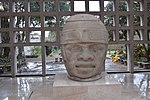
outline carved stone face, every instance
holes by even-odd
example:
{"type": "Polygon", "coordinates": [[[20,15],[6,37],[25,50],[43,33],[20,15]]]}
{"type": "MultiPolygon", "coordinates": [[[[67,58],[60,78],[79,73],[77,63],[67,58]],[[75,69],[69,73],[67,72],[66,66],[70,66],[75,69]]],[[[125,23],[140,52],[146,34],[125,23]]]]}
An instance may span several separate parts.
{"type": "Polygon", "coordinates": [[[102,23],[100,23],[98,19],[90,15],[86,14],[82,15],[74,15],[77,16],[77,22],[75,21],[66,23],[66,24],[63,29],[62,34],[61,40],[62,46],[62,55],[64,59],[66,68],[68,73],[68,77],[74,80],[83,81],[90,81],[98,79],[101,77],[101,73],[104,69],[104,64],[107,48],[108,43],[107,32],[105,28],[102,23]],[[85,18],[87,20],[83,21],[78,21],[78,18],[79,16],[83,18],[88,16],[94,18],[91,22],[91,19],[90,22],[85,18]],[[77,27],[81,25],[83,27],[77,27]],[[92,24],[95,26],[90,26],[92,24]],[[68,26],[68,30],[67,28],[66,26],[68,26]]]}
{"type": "Polygon", "coordinates": [[[78,43],[74,44],[67,44],[63,46],[63,53],[65,53],[66,65],[68,72],[71,75],[69,76],[73,76],[81,78],[91,78],[92,76],[96,76],[96,75],[101,73],[103,70],[104,65],[103,67],[104,62],[105,54],[107,47],[105,44],[89,43],[78,43]]]}

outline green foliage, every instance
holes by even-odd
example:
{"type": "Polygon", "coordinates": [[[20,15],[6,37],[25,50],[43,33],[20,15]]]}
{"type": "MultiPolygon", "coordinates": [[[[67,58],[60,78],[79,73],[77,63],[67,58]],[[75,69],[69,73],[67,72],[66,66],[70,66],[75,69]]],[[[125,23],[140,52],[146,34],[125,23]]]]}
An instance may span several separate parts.
{"type": "MultiPolygon", "coordinates": [[[[147,60],[145,61],[150,61],[150,44],[138,44],[134,46],[135,50],[134,51],[134,57],[136,61],[140,61],[139,60],[143,61],[147,60]]],[[[119,11],[127,11],[127,2],[125,1],[121,1],[119,4],[119,11]]],[[[113,18],[110,16],[105,16],[107,17],[103,16],[105,17],[104,23],[106,26],[110,26],[112,24],[113,18]]],[[[134,11],[139,11],[141,10],[140,6],[141,6],[140,2],[136,1],[134,1],[133,8],[134,11]]],[[[132,23],[136,26],[140,26],[141,20],[140,16],[135,16],[134,14],[134,23],[132,23]]],[[[127,24],[127,18],[125,16],[121,16],[119,19],[119,24],[122,26],[126,24],[127,24]]],[[[104,9],[106,10],[104,11],[112,11],[113,7],[113,3],[111,0],[106,6],[104,9]]],[[[126,39],[127,35],[126,37],[127,33],[127,30],[122,30],[120,34],[119,32],[119,39],[126,39]]],[[[140,32],[139,30],[135,30],[134,33],[134,35],[137,35],[140,39],[141,37],[140,32]]],[[[112,32],[109,32],[109,36],[110,40],[112,40],[113,34],[112,32]]],[[[147,23],[148,27],[150,24],[149,24],[150,22],[150,17],[147,17],[148,22],[147,23]]],[[[148,5],[148,11],[150,7],[150,5],[149,7],[150,3],[146,4],[148,5]]]]}
{"type": "Polygon", "coordinates": [[[38,56],[42,55],[41,54],[41,48],[38,46],[34,46],[33,50],[32,48],[33,52],[33,55],[38,56]]]}
{"type": "Polygon", "coordinates": [[[30,12],[40,12],[40,6],[39,2],[35,1],[30,1],[30,12]]]}
{"type": "Polygon", "coordinates": [[[126,1],[123,1],[119,2],[119,11],[127,11],[127,5],[126,1]]]}
{"type": "Polygon", "coordinates": [[[113,1],[109,1],[105,8],[103,9],[106,11],[113,11],[113,1]]]}
{"type": "Polygon", "coordinates": [[[10,59],[4,58],[0,58],[0,65],[5,65],[10,64],[10,59]]]}
{"type": "Polygon", "coordinates": [[[2,25],[1,23],[1,28],[9,28],[10,24],[9,26],[10,22],[10,18],[6,16],[7,17],[1,17],[1,21],[2,25]]]}
{"type": "Polygon", "coordinates": [[[53,1],[46,1],[45,4],[45,12],[49,12],[56,11],[56,9],[55,2],[53,1]]]}
{"type": "Polygon", "coordinates": [[[65,1],[60,1],[59,5],[60,9],[60,11],[64,12],[65,11],[70,11],[71,7],[70,6],[70,1],[69,1],[63,0],[65,1]]]}
{"type": "Polygon", "coordinates": [[[135,48],[134,51],[134,57],[135,61],[150,61],[150,44],[137,44],[133,47],[135,48]]]}
{"type": "Polygon", "coordinates": [[[31,16],[30,19],[30,25],[34,26],[32,27],[39,26],[41,23],[40,19],[41,20],[40,16],[31,16]]]}
{"type": "Polygon", "coordinates": [[[0,2],[2,5],[3,9],[0,9],[0,12],[8,12],[9,10],[9,3],[7,2],[0,2]]]}
{"type": "Polygon", "coordinates": [[[134,11],[140,11],[140,3],[136,1],[134,1],[133,8],[134,11]]]}
{"type": "Polygon", "coordinates": [[[15,11],[16,12],[24,12],[25,10],[25,6],[23,5],[25,5],[23,1],[17,1],[13,2],[15,3],[15,9],[14,7],[15,11]]]}

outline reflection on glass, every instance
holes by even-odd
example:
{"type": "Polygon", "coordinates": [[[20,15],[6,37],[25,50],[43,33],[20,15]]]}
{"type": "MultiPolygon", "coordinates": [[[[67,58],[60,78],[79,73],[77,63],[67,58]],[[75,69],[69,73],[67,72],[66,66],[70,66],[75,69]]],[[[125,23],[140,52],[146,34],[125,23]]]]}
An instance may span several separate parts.
{"type": "MultiPolygon", "coordinates": [[[[131,90],[133,94],[134,91],[135,92],[140,96],[138,97],[145,98],[149,98],[150,94],[149,93],[149,84],[150,86],[149,82],[150,76],[149,74],[137,73],[139,74],[117,74],[113,75],[116,80],[120,82],[121,82],[122,86],[123,85],[125,91],[126,89],[131,92],[131,90]],[[127,84],[128,83],[130,84],[127,84]]],[[[131,95],[133,99],[137,98],[137,96],[132,94],[131,93],[131,95]]]]}
{"type": "Polygon", "coordinates": [[[146,74],[148,75],[144,74],[146,75],[142,74],[135,74],[134,77],[133,83],[140,91],[139,92],[140,96],[145,97],[149,98],[148,97],[150,96],[149,92],[149,88],[150,82],[149,84],[150,79],[149,81],[150,77],[150,75],[146,74]]]}

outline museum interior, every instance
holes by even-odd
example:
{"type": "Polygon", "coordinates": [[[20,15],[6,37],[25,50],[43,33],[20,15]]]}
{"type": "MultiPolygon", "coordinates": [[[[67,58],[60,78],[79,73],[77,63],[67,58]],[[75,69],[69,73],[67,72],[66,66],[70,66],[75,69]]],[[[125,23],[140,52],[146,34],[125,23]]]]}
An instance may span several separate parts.
{"type": "Polygon", "coordinates": [[[150,0],[0,0],[0,100],[115,100],[150,100],[150,29],[150,0]],[[106,51],[106,55],[102,78],[97,81],[87,82],[78,82],[72,83],[68,78],[67,82],[60,79],[56,80],[58,74],[67,73],[62,54],[62,48],[61,39],[63,26],[65,25],[70,17],[78,14],[89,14],[102,21],[108,32],[108,47],[106,51]],[[62,88],[55,86],[57,85],[62,85],[62,88]],[[87,94],[83,91],[89,89],[87,94]],[[104,78],[105,82],[100,83],[104,78]],[[64,93],[60,91],[70,91],[64,93]],[[66,84],[72,84],[67,87],[66,84]],[[57,80],[59,83],[54,84],[57,80]],[[72,88],[77,86],[77,88],[72,88]],[[109,88],[106,86],[109,85],[109,88]]]}

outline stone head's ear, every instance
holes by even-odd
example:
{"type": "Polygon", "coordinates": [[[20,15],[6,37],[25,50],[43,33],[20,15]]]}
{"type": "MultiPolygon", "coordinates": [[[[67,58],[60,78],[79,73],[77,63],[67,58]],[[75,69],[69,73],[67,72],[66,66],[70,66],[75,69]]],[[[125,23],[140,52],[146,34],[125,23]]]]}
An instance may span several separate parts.
{"type": "Polygon", "coordinates": [[[61,48],[61,55],[63,58],[64,62],[68,61],[67,60],[66,57],[67,59],[65,49],[63,45],[61,48]]]}

